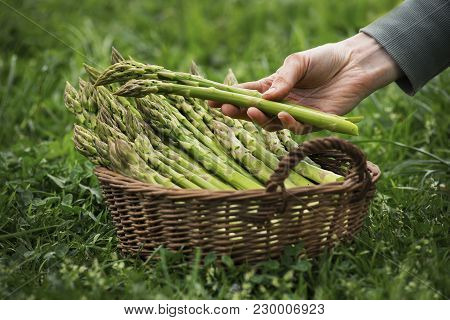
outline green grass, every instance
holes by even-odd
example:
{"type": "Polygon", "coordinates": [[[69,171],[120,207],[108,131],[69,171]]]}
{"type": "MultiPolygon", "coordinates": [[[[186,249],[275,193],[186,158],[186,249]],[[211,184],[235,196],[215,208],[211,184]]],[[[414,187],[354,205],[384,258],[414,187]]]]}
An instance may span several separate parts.
{"type": "Polygon", "coordinates": [[[142,1],[66,1],[50,0],[17,2],[9,0],[9,4],[40,25],[47,33],[0,2],[0,124],[0,298],[97,298],[161,298],[202,298],[289,299],[293,298],[350,299],[447,299],[450,295],[450,280],[448,272],[449,238],[449,104],[450,72],[445,72],[431,82],[414,98],[406,96],[394,84],[364,100],[353,114],[364,115],[359,137],[352,138],[383,171],[377,194],[363,229],[352,244],[344,244],[313,261],[293,260],[293,252],[286,252],[280,261],[270,261],[254,266],[235,266],[226,258],[222,267],[214,266],[214,257],[209,257],[206,267],[185,261],[182,256],[161,249],[161,261],[144,261],[118,256],[113,226],[101,198],[91,164],[75,152],[71,141],[72,117],[64,108],[62,95],[65,79],[74,82],[82,73],[82,61],[106,67],[112,43],[124,53],[148,62],[160,64],[172,69],[185,70],[193,57],[212,79],[220,80],[228,67],[232,67],[241,81],[256,79],[274,71],[288,54],[349,36],[394,6],[398,1],[381,0],[351,1],[288,0],[278,1],[142,1]]]}

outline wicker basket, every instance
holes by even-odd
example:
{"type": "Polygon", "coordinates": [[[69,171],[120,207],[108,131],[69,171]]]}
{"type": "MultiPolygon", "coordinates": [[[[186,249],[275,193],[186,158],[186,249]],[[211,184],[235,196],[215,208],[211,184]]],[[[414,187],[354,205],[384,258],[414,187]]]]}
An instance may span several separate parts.
{"type": "Polygon", "coordinates": [[[193,252],[194,248],[199,247],[203,255],[213,252],[217,255],[228,255],[236,262],[251,262],[279,257],[285,246],[302,243],[306,254],[311,257],[343,240],[351,239],[362,226],[369,204],[375,193],[375,183],[380,175],[379,168],[367,161],[364,154],[356,147],[350,143],[336,138],[324,138],[303,143],[299,148],[291,152],[282,160],[269,181],[265,190],[222,191],[171,189],[147,184],[128,178],[104,168],[96,168],[95,172],[101,184],[103,194],[116,227],[120,250],[124,253],[138,255],[145,258],[161,245],[169,249],[189,254],[193,252]],[[345,181],[309,187],[300,187],[285,189],[283,183],[289,172],[306,155],[324,168],[346,176],[345,181]]]}

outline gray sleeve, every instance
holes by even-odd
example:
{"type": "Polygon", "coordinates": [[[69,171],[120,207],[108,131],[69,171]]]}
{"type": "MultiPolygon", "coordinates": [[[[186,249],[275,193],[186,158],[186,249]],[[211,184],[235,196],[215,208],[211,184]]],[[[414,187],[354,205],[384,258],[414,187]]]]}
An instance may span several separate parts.
{"type": "Polygon", "coordinates": [[[414,94],[431,79],[449,66],[450,58],[450,0],[407,0],[390,12],[361,30],[376,40],[396,62],[403,72],[403,76],[397,82],[401,89],[410,95],[414,94]]]}

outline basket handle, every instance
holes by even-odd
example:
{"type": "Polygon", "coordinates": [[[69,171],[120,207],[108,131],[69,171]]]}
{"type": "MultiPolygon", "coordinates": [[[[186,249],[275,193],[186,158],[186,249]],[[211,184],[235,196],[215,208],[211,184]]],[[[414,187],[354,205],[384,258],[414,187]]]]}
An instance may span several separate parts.
{"type": "Polygon", "coordinates": [[[346,176],[346,180],[353,179],[357,175],[360,182],[364,182],[364,190],[371,185],[372,182],[367,167],[366,157],[363,152],[350,142],[334,137],[330,137],[326,138],[320,138],[304,142],[295,149],[289,152],[279,163],[277,168],[271,176],[266,185],[266,192],[274,192],[280,187],[284,194],[285,190],[284,181],[289,176],[290,170],[294,168],[297,164],[307,156],[314,154],[320,153],[327,150],[338,150],[348,155],[353,161],[354,166],[351,173],[346,176]]]}

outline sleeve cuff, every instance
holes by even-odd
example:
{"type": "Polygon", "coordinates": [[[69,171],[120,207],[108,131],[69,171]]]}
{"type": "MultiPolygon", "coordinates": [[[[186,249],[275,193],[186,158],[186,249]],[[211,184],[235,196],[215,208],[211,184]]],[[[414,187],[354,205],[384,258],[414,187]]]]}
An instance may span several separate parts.
{"type": "Polygon", "coordinates": [[[400,88],[408,94],[413,95],[430,80],[449,66],[450,60],[450,46],[448,42],[448,34],[450,30],[450,0],[407,0],[388,13],[364,28],[360,30],[375,39],[381,45],[397,64],[405,76],[396,81],[400,88]]]}
{"type": "Polygon", "coordinates": [[[378,41],[377,37],[373,35],[367,27],[360,30],[360,32],[362,32],[366,34],[376,40],[387,52],[396,63],[399,67],[402,72],[402,77],[395,81],[402,91],[403,91],[407,94],[412,96],[421,88],[415,88],[413,84],[406,74],[398,60],[397,60],[395,55],[386,48],[383,44],[378,41]]]}

